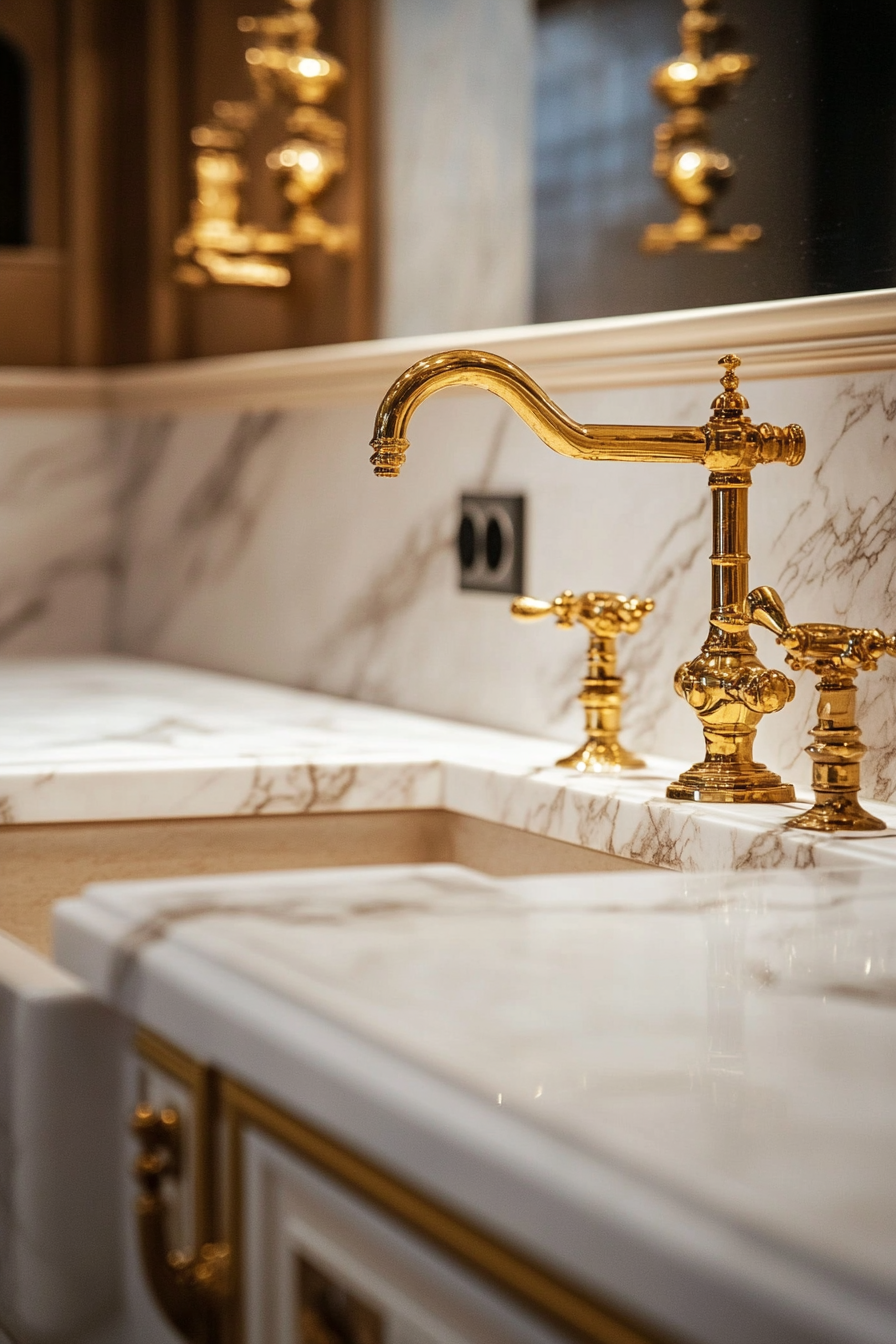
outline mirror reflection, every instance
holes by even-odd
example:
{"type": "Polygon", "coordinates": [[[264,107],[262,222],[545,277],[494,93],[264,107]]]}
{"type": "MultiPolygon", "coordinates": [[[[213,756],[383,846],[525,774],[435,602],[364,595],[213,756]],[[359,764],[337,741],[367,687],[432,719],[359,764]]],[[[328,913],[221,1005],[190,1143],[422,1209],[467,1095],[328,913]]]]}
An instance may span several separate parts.
{"type": "Polygon", "coordinates": [[[57,0],[0,0],[0,364],[126,364],[741,303],[886,288],[896,281],[896,6],[889,0],[856,0],[846,11],[832,0],[398,0],[147,0],[128,6],[85,0],[82,23],[64,21],[57,0]],[[35,316],[26,329],[16,319],[23,308],[35,316]]]}
{"type": "Polygon", "coordinates": [[[691,248],[649,257],[637,248],[645,227],[676,217],[675,203],[652,170],[654,131],[665,109],[651,88],[651,74],[683,49],[676,25],[701,2],[676,0],[539,0],[536,19],[535,177],[536,191],[535,319],[551,321],[879,288],[893,284],[896,273],[896,114],[896,7],[878,0],[859,0],[845,12],[834,0],[736,0],[705,11],[722,21],[708,44],[711,50],[746,52],[756,60],[748,76],[710,116],[714,144],[731,156],[736,169],[717,213],[722,226],[755,220],[763,231],[758,243],[735,253],[713,254],[691,248]]]}

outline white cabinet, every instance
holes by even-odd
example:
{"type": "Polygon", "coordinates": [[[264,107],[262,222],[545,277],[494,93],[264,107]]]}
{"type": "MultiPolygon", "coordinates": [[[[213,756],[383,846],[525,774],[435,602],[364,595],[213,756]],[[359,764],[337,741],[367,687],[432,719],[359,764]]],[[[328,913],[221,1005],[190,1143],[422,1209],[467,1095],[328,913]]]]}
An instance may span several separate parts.
{"type": "Polygon", "coordinates": [[[556,1344],[564,1338],[424,1240],[333,1181],[265,1135],[249,1129],[242,1134],[245,1344],[426,1344],[556,1344]]]}

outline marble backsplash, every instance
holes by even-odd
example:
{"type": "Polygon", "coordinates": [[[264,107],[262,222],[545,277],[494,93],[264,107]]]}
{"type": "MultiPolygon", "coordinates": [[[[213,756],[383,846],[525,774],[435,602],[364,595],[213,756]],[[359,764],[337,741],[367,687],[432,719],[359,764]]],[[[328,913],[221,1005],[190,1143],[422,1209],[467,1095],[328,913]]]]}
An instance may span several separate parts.
{"type": "Polygon", "coordinates": [[[101,412],[35,411],[5,411],[0,418],[0,656],[91,652],[107,647],[111,637],[110,606],[115,572],[114,482],[106,419],[101,412]]]}
{"type": "MultiPolygon", "coordinates": [[[[526,588],[548,598],[563,588],[611,588],[653,597],[657,605],[638,636],[620,641],[621,664],[628,680],[625,741],[638,750],[691,761],[702,754],[698,720],[671,689],[674,671],[703,641],[709,597],[710,504],[705,470],[694,466],[574,463],[548,451],[502,402],[481,392],[452,390],[428,401],[415,416],[409,462],[397,481],[376,480],[366,460],[376,397],[292,410],[109,416],[102,411],[4,411],[0,424],[0,656],[117,651],[202,666],[465,721],[576,740],[581,734],[576,698],[587,636],[545,623],[524,628],[511,620],[504,597],[459,591],[453,543],[461,491],[523,492],[527,499],[526,588]]],[[[794,620],[829,619],[896,629],[896,373],[861,373],[751,380],[748,361],[742,372],[754,419],[805,425],[807,460],[798,468],[760,467],[751,492],[752,581],[778,587],[794,620]]],[[[715,386],[707,383],[559,393],[558,400],[574,417],[592,422],[703,423],[715,386]]],[[[896,750],[889,744],[896,711],[896,668],[888,662],[860,679],[867,793],[880,799],[896,799],[896,750]]],[[[802,675],[795,704],[762,724],[756,755],[798,783],[809,781],[804,747],[814,704],[812,677],[802,675]]],[[[756,631],[765,662],[784,666],[771,635],[756,631]]]]}
{"type": "MultiPolygon", "coordinates": [[[[639,750],[690,760],[703,755],[698,720],[671,689],[674,670],[703,642],[709,598],[710,505],[706,471],[692,466],[577,463],[550,453],[501,401],[480,392],[452,391],[430,400],[415,416],[409,462],[398,481],[375,480],[367,463],[374,402],[290,411],[124,418],[115,425],[112,459],[116,471],[110,646],[135,654],[189,663],[472,722],[575,739],[580,735],[580,711],[575,702],[585,651],[585,632],[515,625],[503,597],[459,591],[453,544],[461,491],[523,492],[527,497],[527,589],[546,598],[565,588],[611,588],[653,597],[657,607],[638,636],[621,642],[621,662],[629,683],[625,741],[639,750]]],[[[802,422],[809,438],[806,461],[798,468],[766,467],[755,471],[751,503],[752,582],[777,586],[794,620],[825,619],[896,628],[896,453],[896,374],[869,373],[753,380],[742,370],[755,421],[802,422]]],[[[566,393],[557,398],[572,416],[590,422],[704,423],[715,386],[707,384],[566,393]]],[[[896,751],[889,743],[896,704],[896,667],[885,666],[860,682],[864,732],[870,748],[864,769],[865,791],[879,799],[896,798],[896,751]]],[[[756,755],[797,782],[808,782],[808,762],[802,752],[814,704],[812,678],[801,676],[796,703],[761,726],[756,755]]],[[[772,636],[757,630],[760,653],[770,665],[784,666],[772,636]]]]}

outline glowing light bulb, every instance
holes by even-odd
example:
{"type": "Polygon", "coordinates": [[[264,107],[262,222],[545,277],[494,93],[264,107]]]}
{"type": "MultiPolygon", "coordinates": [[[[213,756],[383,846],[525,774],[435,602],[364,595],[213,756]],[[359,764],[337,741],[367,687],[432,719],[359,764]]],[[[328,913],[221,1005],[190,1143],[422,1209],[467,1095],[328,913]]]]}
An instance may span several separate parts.
{"type": "Polygon", "coordinates": [[[680,61],[672,63],[668,68],[669,77],[674,80],[680,82],[686,82],[695,79],[698,73],[697,67],[693,63],[680,61]]]}
{"type": "Polygon", "coordinates": [[[696,151],[687,151],[679,156],[678,161],[679,169],[686,175],[692,175],[699,168],[701,161],[701,157],[696,151]]]}
{"type": "Polygon", "coordinates": [[[307,172],[317,171],[321,166],[322,161],[319,152],[309,149],[303,151],[297,155],[297,162],[299,166],[307,172]]]}
{"type": "Polygon", "coordinates": [[[311,78],[327,73],[329,66],[327,62],[317,58],[309,57],[304,57],[298,60],[297,68],[297,72],[304,77],[311,78]]]}

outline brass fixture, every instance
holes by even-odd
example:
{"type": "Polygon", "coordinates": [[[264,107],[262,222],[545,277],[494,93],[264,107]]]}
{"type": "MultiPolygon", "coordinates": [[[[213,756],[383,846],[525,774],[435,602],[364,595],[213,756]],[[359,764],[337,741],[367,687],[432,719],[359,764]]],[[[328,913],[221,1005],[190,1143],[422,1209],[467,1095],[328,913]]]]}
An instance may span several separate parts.
{"type": "Polygon", "coordinates": [[[709,633],[698,657],[677,670],[675,688],[699,714],[706,745],[705,759],[687,771],[666,790],[669,797],[714,802],[785,802],[794,800],[793,787],[751,758],[756,728],[764,714],[781,710],[793,697],[795,686],[783,673],[763,668],[749,633],[747,503],[752,467],[777,462],[795,466],[803,460],[806,439],[800,426],[754,425],[745,413],[749,404],[738,390],[737,356],[723,356],[723,392],[713,401],[710,421],[704,427],[585,425],[573,421],[517,366],[495,354],[459,349],[421,360],[400,376],[386,394],[376,415],[371,461],[377,476],[397,477],[406,458],[408,421],[423,400],[441,388],[458,385],[480,386],[503,398],[553,451],[582,460],[701,464],[708,468],[713,510],[712,597],[709,633]]]}
{"type": "Polygon", "coordinates": [[[655,128],[654,175],[663,180],[681,210],[675,222],[648,224],[642,237],[641,249],[650,253],[668,253],[683,245],[718,252],[740,251],[761,237],[761,226],[754,224],[735,224],[725,232],[712,228],[711,215],[717,198],[727,186],[736,169],[728,155],[711,147],[708,112],[722,104],[736,86],[740,85],[757,63],[749,55],[731,51],[710,52],[711,41],[723,26],[723,17],[715,13],[717,0],[684,0],[686,8],[679,27],[682,43],[682,53],[654,70],[651,82],[653,90],[671,108],[671,117],[655,128]]]}
{"type": "Polygon", "coordinates": [[[216,102],[211,120],[194,128],[196,192],[190,208],[191,221],[174,242],[176,280],[196,288],[210,283],[277,288],[290,284],[289,255],[301,247],[318,246],[331,255],[352,255],[360,241],[356,224],[335,225],[320,215],[315,202],[346,169],[346,126],[320,107],[346,76],[341,62],[315,48],[320,25],[310,11],[315,0],[288,0],[289,7],[272,16],[244,16],[237,21],[240,32],[257,34],[256,42],[245,53],[257,95],[254,101],[216,102]],[[242,188],[248,176],[244,154],[245,140],[264,106],[283,105],[288,138],[265,157],[291,215],[287,227],[279,231],[241,222],[242,188]]]}
{"type": "Polygon", "coordinates": [[[292,276],[286,261],[292,244],[286,233],[267,230],[258,225],[240,223],[242,185],[248,175],[241,151],[246,134],[256,119],[257,109],[248,102],[216,102],[212,120],[192,130],[193,143],[199,148],[194,163],[196,191],[191,207],[191,224],[175,239],[174,252],[181,260],[174,271],[176,280],[198,288],[212,281],[216,284],[276,288],[288,285],[292,276]]]}
{"type": "Polygon", "coordinates": [[[155,1298],[169,1323],[188,1340],[201,1344],[215,1344],[220,1337],[222,1311],[231,1295],[231,1252],[225,1243],[203,1242],[196,1254],[168,1249],[167,1210],[161,1189],[166,1178],[177,1178],[180,1173],[181,1123],[178,1112],[170,1107],[158,1111],[142,1101],[134,1110],[131,1126],[141,1148],[133,1167],[140,1190],[137,1205],[137,1220],[142,1262],[155,1298]]]}
{"type": "Polygon", "coordinates": [[[140,1149],[133,1167],[139,1188],[136,1209],[141,1260],[150,1289],[165,1318],[190,1344],[225,1344],[227,1317],[232,1314],[234,1266],[229,1244],[214,1238],[215,1130],[217,1110],[216,1075],[170,1044],[139,1030],[135,1044],[143,1059],[177,1079],[190,1093],[190,1129],[186,1140],[180,1115],[170,1104],[156,1109],[144,1099],[137,1104],[130,1123],[140,1149]],[[191,1157],[189,1164],[193,1185],[193,1234],[198,1251],[170,1249],[164,1184],[182,1181],[186,1164],[182,1155],[188,1146],[191,1157]]]}
{"type": "Polygon", "coordinates": [[[796,671],[810,670],[820,677],[816,687],[819,693],[817,721],[812,731],[813,742],[806,750],[812,762],[812,782],[816,801],[812,808],[787,822],[788,827],[826,832],[886,829],[886,823],[868,813],[858,802],[861,762],[866,750],[856,718],[856,677],[860,671],[874,671],[883,655],[896,656],[896,636],[888,636],[878,629],[864,629],[824,623],[790,624],[780,597],[771,587],[759,587],[749,594],[748,601],[753,621],[772,631],[786,651],[786,662],[796,671]]]}
{"type": "MultiPolygon", "coordinates": [[[[190,1088],[195,1132],[203,1148],[218,1159],[210,1168],[222,1183],[215,1202],[223,1210],[229,1245],[235,1248],[230,1294],[219,1316],[207,1315],[208,1334],[184,1336],[208,1344],[229,1344],[242,1338],[239,1315],[241,1265],[237,1248],[244,1244],[245,1226],[241,1191],[245,1183],[244,1152],[246,1134],[261,1133],[330,1182],[472,1274],[571,1337],[593,1344],[671,1344],[665,1337],[624,1316],[614,1304],[602,1300],[525,1255],[422,1190],[317,1127],[315,1123],[287,1111],[247,1087],[195,1061],[152,1032],[140,1028],[135,1043],[138,1054],[153,1067],[171,1074],[190,1088]]],[[[212,1202],[212,1191],[196,1188],[197,1210],[212,1202]]]]}
{"type": "Polygon", "coordinates": [[[634,634],[639,631],[643,618],[655,608],[653,600],[602,592],[589,592],[577,597],[567,589],[550,603],[522,595],[511,604],[511,615],[522,621],[538,620],[553,614],[561,628],[572,629],[578,622],[589,631],[588,667],[578,699],[584,708],[587,740],[578,750],[556,762],[557,766],[574,769],[584,773],[598,773],[643,768],[645,762],[627,750],[618,740],[623,699],[623,678],[617,674],[616,640],[621,633],[634,634]]]}

